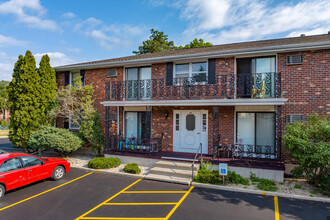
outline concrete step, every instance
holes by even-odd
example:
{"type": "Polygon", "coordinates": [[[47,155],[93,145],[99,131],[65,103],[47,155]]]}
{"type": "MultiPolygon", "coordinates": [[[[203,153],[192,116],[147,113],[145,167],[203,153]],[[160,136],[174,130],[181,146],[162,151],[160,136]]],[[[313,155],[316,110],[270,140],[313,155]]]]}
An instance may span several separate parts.
{"type": "Polygon", "coordinates": [[[175,176],[161,175],[150,173],[142,178],[147,179],[153,180],[165,182],[176,183],[188,185],[190,185],[191,181],[192,180],[188,178],[184,178],[175,176]]]}
{"type": "MultiPolygon", "coordinates": [[[[166,160],[158,160],[160,161],[156,162],[155,167],[170,168],[184,170],[189,170],[191,173],[192,167],[191,168],[192,164],[193,163],[187,162],[169,161],[166,160]]],[[[195,164],[194,166],[194,170],[197,170],[199,168],[199,164],[195,164]]]]}
{"type": "MultiPolygon", "coordinates": [[[[191,178],[192,172],[191,170],[185,170],[173,168],[160,167],[156,166],[149,170],[149,173],[153,174],[157,174],[161,175],[170,176],[180,177],[187,178],[191,178]]],[[[197,171],[195,171],[194,174],[195,176],[197,173],[197,171]]]]}

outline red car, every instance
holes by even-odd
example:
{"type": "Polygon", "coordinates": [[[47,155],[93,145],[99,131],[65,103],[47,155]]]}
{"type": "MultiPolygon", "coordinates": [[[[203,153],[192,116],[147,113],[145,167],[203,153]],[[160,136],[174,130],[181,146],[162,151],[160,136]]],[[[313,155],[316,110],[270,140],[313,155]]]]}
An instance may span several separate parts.
{"type": "Polygon", "coordinates": [[[42,157],[42,158],[27,154],[21,153],[4,153],[0,155],[0,199],[4,196],[5,192],[40,180],[51,178],[55,180],[58,180],[62,178],[66,172],[68,172],[70,168],[70,164],[65,160],[60,158],[46,157],[42,157]]]}

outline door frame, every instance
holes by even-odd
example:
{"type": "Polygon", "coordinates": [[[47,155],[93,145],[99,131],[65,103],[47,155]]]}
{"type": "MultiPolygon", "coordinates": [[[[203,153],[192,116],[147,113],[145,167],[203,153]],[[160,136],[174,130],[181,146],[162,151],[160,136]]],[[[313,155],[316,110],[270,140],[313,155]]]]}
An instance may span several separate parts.
{"type": "MultiPolygon", "coordinates": [[[[186,152],[184,151],[180,151],[180,148],[176,146],[175,145],[175,140],[176,118],[176,114],[179,113],[180,115],[179,124],[180,122],[179,132],[181,132],[181,125],[183,124],[182,121],[183,120],[182,115],[183,112],[191,112],[196,113],[196,112],[200,113],[200,122],[198,123],[202,123],[200,125],[201,130],[200,133],[200,143],[202,140],[202,132],[203,126],[202,124],[203,120],[202,115],[205,114],[206,114],[206,130],[204,135],[206,136],[206,140],[204,145],[203,143],[203,154],[208,154],[208,134],[209,136],[208,129],[208,122],[209,124],[208,117],[208,110],[173,110],[173,133],[172,138],[173,148],[173,152],[186,152]]],[[[192,152],[195,153],[197,152],[192,152]]]]}

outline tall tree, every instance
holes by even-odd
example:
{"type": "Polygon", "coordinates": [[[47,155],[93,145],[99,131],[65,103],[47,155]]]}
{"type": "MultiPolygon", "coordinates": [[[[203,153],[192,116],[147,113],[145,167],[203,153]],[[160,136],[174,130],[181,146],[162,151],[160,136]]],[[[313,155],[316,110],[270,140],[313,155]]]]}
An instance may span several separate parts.
{"type": "Polygon", "coordinates": [[[41,78],[40,74],[45,78],[45,72],[48,67],[47,61],[47,57],[44,58],[41,66],[41,70],[36,71],[36,64],[35,59],[31,52],[27,51],[24,57],[20,55],[15,65],[14,69],[13,78],[8,88],[8,92],[9,96],[8,103],[11,115],[11,120],[9,137],[15,146],[23,148],[27,148],[27,142],[31,133],[35,131],[45,124],[46,110],[45,103],[49,103],[49,101],[45,101],[45,95],[54,92],[49,90],[54,90],[54,86],[47,87],[47,80],[41,78]],[[41,88],[41,86],[46,86],[46,88],[41,88]]]}
{"type": "Polygon", "coordinates": [[[1,80],[0,83],[0,113],[4,113],[4,110],[8,108],[7,106],[8,98],[8,89],[7,89],[10,82],[9,81],[1,80]]]}
{"type": "Polygon", "coordinates": [[[139,46],[139,50],[137,51],[133,51],[134,54],[143,54],[160,52],[164,51],[173,50],[175,49],[174,42],[168,40],[168,35],[165,35],[164,32],[156,31],[158,30],[151,29],[151,35],[148,40],[142,42],[143,46],[139,46]]]}
{"type": "Polygon", "coordinates": [[[41,124],[50,126],[52,124],[50,123],[54,121],[54,118],[53,118],[48,114],[55,104],[55,99],[57,87],[55,80],[56,75],[55,70],[51,67],[50,63],[50,59],[48,55],[47,54],[42,56],[39,66],[38,73],[40,77],[40,101],[42,105],[41,106],[43,109],[45,118],[43,116],[44,122],[41,124]]]}
{"type": "Polygon", "coordinates": [[[195,38],[193,41],[188,44],[187,44],[184,46],[180,46],[175,49],[186,49],[191,48],[206,47],[213,46],[213,44],[209,42],[204,42],[204,40],[200,38],[200,39],[195,38]]]}

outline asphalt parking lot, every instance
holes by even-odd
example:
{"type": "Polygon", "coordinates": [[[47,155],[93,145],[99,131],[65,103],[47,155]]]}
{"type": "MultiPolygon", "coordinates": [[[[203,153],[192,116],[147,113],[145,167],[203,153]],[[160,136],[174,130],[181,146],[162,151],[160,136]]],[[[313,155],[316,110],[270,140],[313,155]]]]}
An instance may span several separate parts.
{"type": "Polygon", "coordinates": [[[196,188],[188,186],[144,180],[137,178],[101,173],[91,173],[82,169],[72,168],[70,172],[60,181],[45,180],[7,193],[0,203],[0,219],[13,220],[22,219],[26,220],[45,219],[51,220],[59,219],[63,220],[70,219],[176,219],[277,219],[320,219],[325,220],[330,211],[330,204],[326,203],[286,199],[269,196],[196,188]]]}

